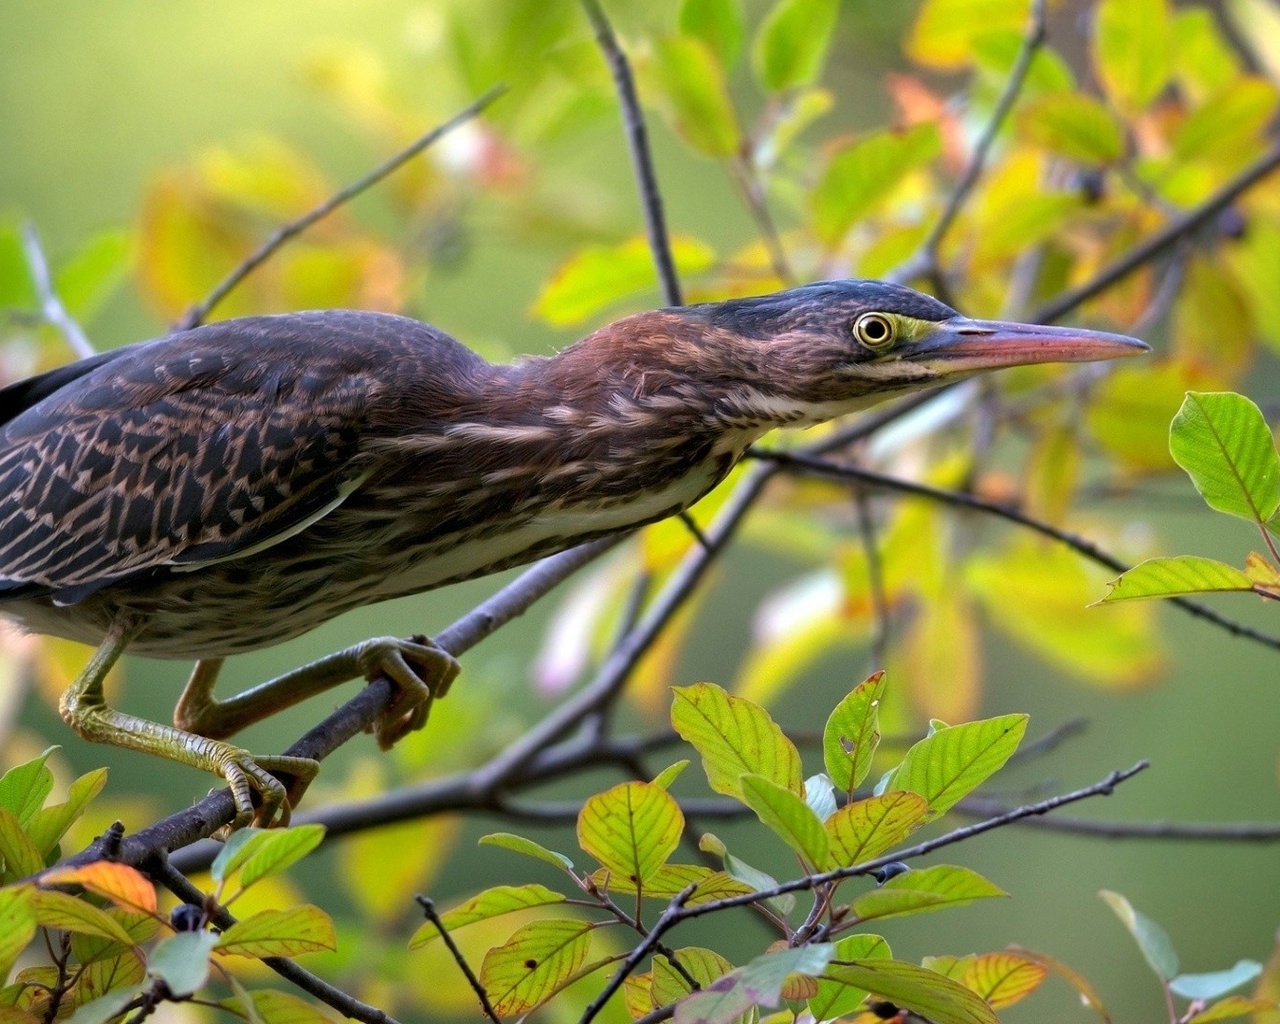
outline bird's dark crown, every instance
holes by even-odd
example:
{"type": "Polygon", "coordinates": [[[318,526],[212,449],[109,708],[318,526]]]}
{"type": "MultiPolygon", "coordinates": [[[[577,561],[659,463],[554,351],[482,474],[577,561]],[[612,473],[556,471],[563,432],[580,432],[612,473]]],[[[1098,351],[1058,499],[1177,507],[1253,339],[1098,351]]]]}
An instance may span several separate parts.
{"type": "Polygon", "coordinates": [[[958,316],[957,311],[932,297],[902,286],[874,280],[845,279],[816,282],[771,294],[685,307],[688,315],[701,318],[710,325],[728,330],[745,338],[765,340],[794,332],[828,332],[834,327],[845,331],[858,314],[871,311],[895,314],[919,320],[939,322],[958,316]]]}

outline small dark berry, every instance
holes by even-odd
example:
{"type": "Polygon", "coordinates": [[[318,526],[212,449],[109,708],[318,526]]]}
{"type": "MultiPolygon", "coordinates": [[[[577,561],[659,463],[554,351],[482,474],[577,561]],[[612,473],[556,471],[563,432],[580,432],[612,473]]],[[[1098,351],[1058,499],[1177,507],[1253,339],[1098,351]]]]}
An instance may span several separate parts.
{"type": "Polygon", "coordinates": [[[890,879],[911,870],[911,868],[905,862],[892,862],[872,872],[873,877],[876,879],[877,883],[882,885],[890,879]]]}
{"type": "Polygon", "coordinates": [[[200,905],[188,904],[182,904],[175,907],[171,912],[170,923],[177,932],[193,932],[201,930],[205,922],[203,909],[200,905]]]}

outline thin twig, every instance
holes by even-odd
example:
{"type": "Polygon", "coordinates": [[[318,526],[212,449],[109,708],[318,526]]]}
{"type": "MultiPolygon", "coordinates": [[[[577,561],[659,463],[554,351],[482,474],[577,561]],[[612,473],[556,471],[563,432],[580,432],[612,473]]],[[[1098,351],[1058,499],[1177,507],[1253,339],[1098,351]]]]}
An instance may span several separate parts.
{"type": "Polygon", "coordinates": [[[485,1016],[496,1024],[503,1024],[492,1005],[486,991],[442,921],[432,901],[419,893],[415,898],[428,920],[434,925],[450,953],[464,975],[470,986],[477,996],[485,1016]]]}
{"type": "MultiPolygon", "coordinates": [[[[379,1008],[366,1004],[308,971],[286,957],[266,957],[261,960],[265,965],[309,994],[348,1017],[369,1024],[399,1024],[396,1019],[379,1008]]],[[[210,921],[224,931],[236,923],[236,919],[222,907],[212,906],[203,892],[194,885],[162,855],[151,859],[147,864],[147,873],[184,903],[212,908],[210,921]]]]}
{"type": "Polygon", "coordinates": [[[681,306],[683,299],[665,221],[664,206],[649,146],[647,128],[637,95],[631,67],[608,18],[598,0],[580,0],[591,23],[599,46],[609,67],[614,80],[622,114],[624,127],[645,219],[649,245],[666,303],[670,306],[681,306]]]}
{"type": "MultiPolygon", "coordinates": [[[[990,502],[969,493],[947,490],[906,480],[845,464],[840,464],[799,454],[757,448],[748,453],[754,457],[794,467],[811,474],[870,485],[992,515],[1029,529],[1063,544],[1092,561],[1118,573],[1123,573],[1132,568],[1087,539],[1063,530],[1011,508],[990,502]]],[[[1165,599],[1171,604],[1226,631],[1233,636],[1253,641],[1280,651],[1280,639],[1228,618],[1200,603],[1185,597],[1176,596],[1165,599]]]]}
{"type": "Polygon", "coordinates": [[[754,165],[744,155],[733,159],[730,164],[731,173],[738,185],[743,201],[757,226],[774,274],[786,285],[793,285],[796,281],[778,229],[768,205],[768,199],[762,183],[754,165]]]}
{"type": "MultiPolygon", "coordinates": [[[[1044,830],[1076,835],[1119,840],[1163,840],[1246,843],[1271,843],[1280,841],[1280,822],[1189,822],[1153,821],[1109,821],[1053,816],[1025,823],[1044,830]]],[[[969,797],[953,809],[962,815],[983,817],[1001,813],[1004,808],[1000,801],[981,797],[969,797]]]]}
{"type": "Polygon", "coordinates": [[[941,244],[963,207],[985,168],[988,157],[1000,130],[1022,91],[1034,57],[1046,39],[1045,0],[1033,0],[1028,27],[1006,85],[976,144],[962,175],[942,212],[915,254],[906,264],[887,275],[888,280],[904,283],[917,277],[926,276],[944,293],[949,290],[940,269],[938,255],[941,244]]]}
{"type": "Polygon", "coordinates": [[[229,273],[203,300],[192,307],[179,323],[178,329],[183,330],[198,326],[221,301],[251,273],[287,242],[388,176],[445,135],[477,116],[507,90],[504,84],[492,88],[452,118],[422,135],[416,140],[294,221],[282,226],[229,273]]]}
{"type": "Polygon", "coordinates": [[[61,332],[79,359],[95,355],[94,347],[78,323],[65,307],[54,289],[47,259],[34,223],[28,221],[22,225],[22,240],[29,271],[41,306],[41,313],[45,321],[61,332]]]}

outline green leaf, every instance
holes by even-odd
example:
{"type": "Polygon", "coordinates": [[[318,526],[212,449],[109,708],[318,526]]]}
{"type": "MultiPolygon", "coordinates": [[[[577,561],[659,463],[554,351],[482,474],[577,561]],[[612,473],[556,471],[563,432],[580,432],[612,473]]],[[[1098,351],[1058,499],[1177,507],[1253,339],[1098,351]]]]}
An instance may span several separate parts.
{"type": "Polygon", "coordinates": [[[1101,890],[1099,894],[1134,937],[1144,958],[1153,971],[1166,982],[1178,974],[1178,958],[1170,938],[1160,925],[1132,907],[1128,900],[1120,894],[1109,890],[1101,890]]]}
{"type": "Polygon", "coordinates": [[[118,1018],[122,1010],[148,987],[142,983],[135,983],[130,985],[114,989],[100,997],[82,1004],[78,1007],[68,1020],[66,1024],[106,1024],[114,1018],[118,1018]]]}
{"type": "Polygon", "coordinates": [[[1186,1020],[1186,1024],[1204,1024],[1251,1015],[1257,1015],[1254,1019],[1260,1022],[1268,1020],[1264,1014],[1273,1015],[1276,1009],[1276,1002],[1272,1000],[1237,996],[1228,996],[1186,1020]]]}
{"type": "Polygon", "coordinates": [[[836,947],[832,944],[813,944],[764,954],[755,958],[744,966],[723,976],[712,989],[695,993],[677,1004],[674,1016],[675,1024],[728,1024],[753,1007],[771,1008],[779,1004],[784,983],[789,974],[796,973],[812,976],[820,975],[834,955],[836,947]]]}
{"type": "Polygon", "coordinates": [[[39,308],[39,300],[32,279],[20,227],[16,219],[9,215],[0,214],[0,308],[9,308],[33,312],[39,308]]]}
{"type": "Polygon", "coordinates": [[[45,762],[56,748],[51,747],[36,758],[15,766],[0,777],[0,809],[9,810],[15,817],[20,827],[25,827],[29,819],[42,805],[52,790],[53,777],[45,762]]]}
{"type": "Polygon", "coordinates": [[[684,825],[684,816],[674,798],[662,786],[636,781],[621,784],[586,800],[578,817],[577,834],[581,848],[606,868],[623,878],[643,885],[667,859],[679,844],[684,825]]]}
{"type": "MultiPolygon", "coordinates": [[[[645,238],[637,238],[617,246],[586,245],[558,269],[544,285],[533,307],[533,313],[551,325],[560,327],[579,325],[604,308],[620,300],[653,289],[656,279],[651,253],[645,238]]],[[[671,241],[673,258],[680,275],[696,274],[709,268],[715,260],[715,253],[709,246],[695,239],[676,235],[671,241]]]]}
{"type": "Polygon", "coordinates": [[[806,804],[814,813],[820,822],[824,822],[834,814],[837,808],[834,787],[830,778],[825,773],[820,773],[804,780],[805,794],[804,799],[806,804]]]}
{"type": "Polygon", "coordinates": [[[1163,89],[1172,70],[1173,45],[1172,28],[1168,0],[1100,0],[1097,10],[1093,44],[1095,67],[1109,95],[1121,109],[1132,114],[1146,108],[1163,89]]]}
{"type": "Polygon", "coordinates": [[[552,851],[529,839],[512,833],[499,832],[486,835],[478,840],[479,844],[500,847],[540,860],[560,869],[572,871],[574,866],[572,861],[565,855],[552,851]]]}
{"type": "Polygon", "coordinates": [[[178,996],[190,995],[203,987],[208,977],[212,952],[219,942],[220,937],[217,933],[209,931],[182,932],[165,937],[151,950],[148,959],[148,973],[153,977],[163,980],[173,995],[178,996]]]}
{"type": "Polygon", "coordinates": [[[941,144],[938,128],[934,123],[922,123],[903,130],[885,130],[868,135],[835,152],[811,195],[811,209],[816,234],[829,248],[838,245],[850,228],[891,194],[909,173],[930,163],[940,152],[941,144]]]}
{"type": "Polygon", "coordinates": [[[740,54],[745,35],[745,27],[741,0],[683,0],[678,14],[678,26],[682,34],[698,38],[714,52],[723,67],[731,69],[740,54]]]}
{"type": "Polygon", "coordinates": [[[1252,960],[1241,959],[1232,968],[1221,971],[1197,974],[1182,974],[1170,980],[1169,987],[1174,993],[1184,998],[1206,1001],[1216,999],[1239,987],[1252,981],[1260,976],[1263,970],[1262,965],[1252,960]]]}
{"type": "Polygon", "coordinates": [[[56,890],[33,890],[30,899],[30,906],[38,922],[42,927],[62,930],[71,933],[96,936],[125,945],[133,945],[134,939],[121,923],[105,911],[84,900],[56,890]]]}
{"type": "Polygon", "coordinates": [[[1273,518],[1280,507],[1280,460],[1271,431],[1259,408],[1246,397],[1230,392],[1207,393],[1189,392],[1170,426],[1169,450],[1176,461],[1187,473],[1210,508],[1264,525],[1273,518]]]}
{"type": "Polygon", "coordinates": [[[90,237],[71,257],[60,264],[53,275],[54,291],[72,316],[82,321],[91,318],[111,294],[123,281],[127,272],[131,241],[129,235],[121,230],[110,230],[90,237]]]}
{"type": "Polygon", "coordinates": [[[710,157],[723,158],[737,154],[742,144],[742,136],[723,70],[714,52],[699,39],[688,36],[666,36],[653,40],[652,74],[663,101],[663,107],[676,132],[696,150],[710,157]]]}
{"type": "MultiPolygon", "coordinates": [[[[566,897],[538,883],[519,886],[500,885],[487,889],[454,908],[440,915],[441,923],[447,932],[451,932],[470,924],[532,907],[562,903],[566,897]]],[[[409,940],[408,948],[412,950],[420,948],[440,937],[440,933],[433,921],[425,921],[409,940]]]]}
{"type": "Polygon", "coordinates": [[[746,774],[739,779],[744,801],[756,812],[759,819],[795,851],[803,857],[809,866],[819,870],[827,863],[828,843],[823,823],[802,798],[771,780],[758,775],[746,774]]]}
{"type": "MultiPolygon", "coordinates": [[[[815,1021],[827,1021],[850,1014],[858,1008],[867,994],[867,990],[832,975],[833,967],[829,967],[825,975],[818,981],[818,993],[809,999],[807,1005],[815,1021]]],[[[869,933],[858,933],[837,941],[833,962],[853,960],[889,959],[892,955],[889,945],[881,936],[869,933]]]]}
{"type": "Polygon", "coordinates": [[[1005,892],[980,875],[967,868],[947,865],[938,865],[927,868],[912,870],[893,877],[877,888],[862,894],[852,902],[853,911],[861,920],[882,919],[965,905],[979,899],[1007,896],[1005,892]]]}
{"type": "Polygon", "coordinates": [[[828,868],[848,867],[874,859],[900,843],[925,821],[930,807],[925,798],[917,793],[899,790],[847,804],[824,823],[829,841],[830,856],[828,868]]]}
{"type": "Polygon", "coordinates": [[[1048,966],[1017,952],[997,952],[970,957],[960,980],[966,987],[980,995],[993,1009],[1001,1009],[1019,1002],[1038,988],[1049,974],[1048,966]]]}
{"type": "Polygon", "coordinates": [[[247,827],[236,831],[228,838],[215,858],[210,869],[211,875],[215,882],[225,883],[269,837],[268,830],[256,827],[247,827]]]}
{"type": "Polygon", "coordinates": [[[235,1014],[244,1015],[246,1010],[243,1000],[247,999],[251,1002],[253,1010],[261,1024],[332,1024],[330,1018],[309,1003],[289,993],[275,990],[256,990],[251,992],[245,992],[240,999],[230,998],[223,1001],[222,1005],[235,1014]]]}
{"type": "Polygon", "coordinates": [[[1176,71],[1193,99],[1198,101],[1229,85],[1239,72],[1239,64],[1235,53],[1223,35],[1217,17],[1209,8],[1196,6],[1178,9],[1174,14],[1175,60],[1176,71]]]}
{"type": "Polygon", "coordinates": [[[668,791],[672,783],[681,775],[691,762],[689,759],[682,759],[666,768],[654,778],[653,784],[668,791]]]}
{"type": "Polygon", "coordinates": [[[264,834],[260,843],[255,844],[244,860],[239,881],[242,891],[263,878],[281,871],[302,859],[321,843],[325,834],[325,826],[318,824],[307,824],[284,829],[271,829],[264,834]]]}
{"type": "Polygon", "coordinates": [[[994,34],[1024,36],[1027,24],[1029,6],[1026,0],[924,0],[908,41],[908,51],[913,60],[939,69],[955,71],[971,65],[979,39],[994,34]]]}
{"type": "Polygon", "coordinates": [[[111,991],[137,984],[146,978],[146,966],[138,950],[127,949],[114,958],[99,960],[88,965],[80,972],[72,994],[76,1004],[98,999],[111,991]]]}
{"type": "Polygon", "coordinates": [[[38,926],[34,911],[31,905],[31,895],[33,890],[28,887],[0,889],[0,981],[4,980],[15,962],[34,937],[38,926]]]}
{"type": "Polygon", "coordinates": [[[124,931],[128,938],[124,942],[74,931],[71,935],[71,949],[74,956],[83,964],[120,956],[129,949],[149,941],[157,934],[162,926],[161,921],[152,914],[110,906],[103,912],[124,931]]]}
{"type": "Polygon", "coordinates": [[[0,873],[0,882],[8,883],[34,874],[42,870],[45,866],[43,857],[23,831],[18,819],[7,807],[0,807],[0,858],[3,862],[3,869],[0,873]]]}
{"type": "MultiPolygon", "coordinates": [[[[685,905],[693,906],[732,896],[744,895],[758,890],[723,871],[715,871],[703,865],[674,864],[666,863],[644,884],[642,896],[668,901],[693,883],[698,886],[685,905]]],[[[615,893],[634,895],[638,889],[635,884],[602,868],[592,872],[591,879],[600,889],[615,893]]]]}
{"type": "Polygon", "coordinates": [[[1001,768],[1016,749],[1026,731],[1027,715],[1014,714],[940,729],[911,747],[901,764],[888,775],[883,792],[906,790],[922,795],[929,804],[928,820],[938,817],[1001,768]]]}
{"type": "Polygon", "coordinates": [[[64,802],[37,810],[26,825],[27,836],[43,857],[48,857],[74,822],[79,819],[93,799],[100,793],[106,782],[108,772],[106,768],[100,768],[89,772],[72,782],[68,788],[68,799],[64,802]]]}
{"type": "Polygon", "coordinates": [[[700,753],[711,789],[721,794],[741,798],[740,777],[746,774],[760,775],[798,795],[803,792],[800,757],[794,745],[763,708],[747,700],[733,696],[714,684],[700,683],[675,689],[671,715],[674,729],[700,753]]]}
{"type": "Polygon", "coordinates": [[[767,91],[778,92],[812,84],[821,74],[836,23],[839,7],[838,0],[778,0],[762,22],[753,42],[753,68],[759,80],[767,91]]]}
{"type": "Polygon", "coordinates": [[[984,1000],[967,988],[941,974],[913,964],[895,960],[861,959],[829,967],[826,976],[847,985],[860,987],[920,1016],[935,1024],[1000,1024],[994,1013],[984,1000]]]}
{"type": "Polygon", "coordinates": [[[1083,93],[1067,92],[1044,95],[1023,105],[1017,120],[1018,133],[1028,141],[1050,151],[1084,163],[1105,164],[1119,160],[1124,154],[1125,143],[1122,128],[1109,111],[1097,100],[1083,93]]]}
{"type": "Polygon", "coordinates": [[[1173,140],[1174,158],[1185,161],[1202,159],[1239,161],[1240,156],[1262,142],[1265,128],[1276,112],[1277,92],[1273,85],[1259,78],[1243,77],[1221,90],[1192,112],[1178,129],[1173,140]]]}
{"type": "MultiPolygon", "coordinates": [[[[699,947],[686,947],[674,951],[677,961],[704,989],[733,969],[732,963],[715,951],[699,947]]],[[[653,969],[651,992],[654,1004],[660,1006],[671,1004],[688,995],[692,990],[687,980],[672,964],[668,957],[658,954],[653,957],[653,969]]]]}
{"type": "MultiPolygon", "coordinates": [[[[776,888],[778,884],[776,879],[728,852],[723,843],[711,833],[704,833],[699,842],[699,848],[704,852],[720,857],[723,861],[725,873],[732,879],[747,886],[753,892],[763,892],[776,888]]],[[[794,893],[785,893],[764,901],[783,918],[788,917],[794,908],[796,900],[794,893]]]]}
{"type": "Polygon", "coordinates": [[[885,687],[885,678],[882,670],[870,676],[837,704],[825,724],[823,736],[823,751],[826,770],[836,788],[849,795],[865,779],[880,739],[878,714],[885,687]]]}
{"type": "Polygon", "coordinates": [[[1154,557],[1146,560],[1107,584],[1110,590],[1100,603],[1208,592],[1241,591],[1252,592],[1254,582],[1241,570],[1216,560],[1195,556],[1154,557]]]}
{"type": "Polygon", "coordinates": [[[550,920],[534,922],[518,929],[504,945],[490,949],[484,958],[479,974],[481,982],[499,1016],[522,1016],[551,996],[570,980],[585,960],[589,947],[590,922],[571,920],[550,920]]]}
{"type": "Polygon", "coordinates": [[[216,947],[228,954],[259,958],[274,956],[292,957],[305,952],[336,949],[336,936],[332,921],[324,911],[312,905],[305,905],[287,909],[271,909],[262,911],[238,922],[221,935],[216,947]]]}

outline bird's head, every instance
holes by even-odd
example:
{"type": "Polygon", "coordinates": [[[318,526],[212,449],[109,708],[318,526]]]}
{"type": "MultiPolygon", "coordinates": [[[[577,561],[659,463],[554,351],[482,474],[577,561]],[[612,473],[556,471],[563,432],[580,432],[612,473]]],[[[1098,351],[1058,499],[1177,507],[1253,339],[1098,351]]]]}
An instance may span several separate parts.
{"type": "MultiPolygon", "coordinates": [[[[685,307],[680,313],[702,327],[710,360],[723,355],[727,378],[732,378],[731,364],[746,357],[762,369],[745,387],[759,395],[763,405],[802,414],[785,416],[784,421],[809,424],[903,393],[939,386],[985,371],[1035,363],[1094,361],[1148,352],[1148,345],[1130,337],[1089,330],[967,318],[938,300],[906,287],[875,281],[851,279],[819,282],[763,296],[685,307]]],[[[750,396],[743,394],[744,408],[750,405],[750,396]]]]}

